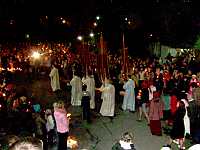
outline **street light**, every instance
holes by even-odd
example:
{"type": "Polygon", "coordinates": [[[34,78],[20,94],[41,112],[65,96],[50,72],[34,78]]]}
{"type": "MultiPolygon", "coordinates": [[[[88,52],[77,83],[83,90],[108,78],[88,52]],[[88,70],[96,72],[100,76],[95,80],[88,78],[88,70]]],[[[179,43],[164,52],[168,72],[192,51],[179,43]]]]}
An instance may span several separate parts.
{"type": "Polygon", "coordinates": [[[95,21],[93,24],[96,28],[97,24],[95,21]]]}
{"type": "Polygon", "coordinates": [[[91,38],[94,37],[94,33],[92,31],[89,35],[91,38]]]}
{"type": "Polygon", "coordinates": [[[66,22],[66,20],[62,20],[62,23],[65,24],[66,22]]]}
{"type": "Polygon", "coordinates": [[[100,20],[100,16],[96,16],[96,20],[100,20]]]}
{"type": "Polygon", "coordinates": [[[80,42],[81,40],[82,42],[83,38],[82,36],[78,36],[77,38],[80,42]]]}
{"type": "Polygon", "coordinates": [[[28,39],[30,38],[30,35],[29,34],[25,34],[25,38],[28,39]]]}

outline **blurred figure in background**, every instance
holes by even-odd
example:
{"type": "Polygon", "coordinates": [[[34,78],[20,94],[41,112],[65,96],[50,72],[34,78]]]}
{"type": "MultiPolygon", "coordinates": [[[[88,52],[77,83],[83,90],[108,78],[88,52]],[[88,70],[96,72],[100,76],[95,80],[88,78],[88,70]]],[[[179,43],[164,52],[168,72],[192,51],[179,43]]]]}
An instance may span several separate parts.
{"type": "Polygon", "coordinates": [[[51,71],[49,75],[51,80],[51,86],[52,90],[56,95],[57,97],[58,93],[59,89],[60,91],[60,85],[59,72],[55,65],[56,64],[52,64],[52,68],[51,71]]]}

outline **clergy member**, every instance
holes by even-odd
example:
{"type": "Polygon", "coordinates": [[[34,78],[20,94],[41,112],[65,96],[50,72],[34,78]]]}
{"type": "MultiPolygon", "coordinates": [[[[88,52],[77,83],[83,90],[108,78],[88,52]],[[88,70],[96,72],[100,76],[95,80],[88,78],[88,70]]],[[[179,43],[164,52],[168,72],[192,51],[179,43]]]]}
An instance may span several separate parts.
{"type": "Polygon", "coordinates": [[[103,116],[113,117],[114,116],[115,104],[115,88],[111,83],[111,81],[107,78],[106,77],[105,82],[101,87],[102,88],[96,89],[102,92],[101,98],[103,99],[102,106],[101,104],[100,114],[103,116]]]}
{"type": "Polygon", "coordinates": [[[82,81],[86,86],[87,84],[87,90],[90,94],[91,99],[90,100],[90,109],[95,109],[95,81],[93,75],[89,72],[87,76],[85,77],[87,78],[83,78],[82,81]]]}
{"type": "Polygon", "coordinates": [[[131,78],[129,74],[126,83],[125,81],[123,88],[125,91],[123,102],[122,107],[123,110],[128,110],[132,112],[136,111],[135,110],[135,92],[134,87],[135,89],[135,84],[133,80],[131,78]]]}
{"type": "Polygon", "coordinates": [[[58,69],[56,68],[55,64],[52,64],[52,68],[50,74],[49,74],[51,81],[51,87],[53,92],[57,92],[55,91],[60,90],[60,86],[59,75],[58,69]]]}
{"type": "Polygon", "coordinates": [[[70,82],[71,87],[72,85],[71,94],[71,102],[72,106],[81,106],[82,92],[82,81],[80,77],[75,74],[74,75],[71,81],[70,82]]]}

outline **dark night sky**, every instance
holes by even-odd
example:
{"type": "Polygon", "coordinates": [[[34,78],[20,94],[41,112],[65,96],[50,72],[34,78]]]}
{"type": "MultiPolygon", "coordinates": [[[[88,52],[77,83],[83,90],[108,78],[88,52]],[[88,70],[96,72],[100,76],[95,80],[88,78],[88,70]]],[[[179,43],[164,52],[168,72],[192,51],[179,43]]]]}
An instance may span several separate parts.
{"type": "Polygon", "coordinates": [[[184,0],[177,0],[173,2],[169,0],[148,0],[150,1],[142,0],[71,0],[73,1],[65,0],[17,0],[0,0],[0,35],[1,39],[23,39],[25,33],[31,33],[35,39],[70,39],[81,31],[85,32],[89,30],[90,26],[94,20],[96,15],[100,15],[102,18],[101,22],[102,24],[97,31],[103,31],[108,41],[108,45],[114,49],[120,47],[120,41],[122,30],[125,30],[127,38],[126,42],[130,47],[142,49],[144,46],[145,40],[149,39],[148,35],[153,34],[151,40],[159,40],[166,44],[171,43],[175,45],[179,42],[190,41],[195,38],[196,35],[199,31],[200,18],[198,8],[195,8],[194,1],[190,0],[191,2],[184,3],[184,0]],[[59,16],[65,17],[70,23],[70,25],[64,26],[61,25],[56,21],[59,16]],[[45,25],[40,22],[41,16],[48,16],[48,23],[45,25]],[[125,25],[125,17],[131,18],[134,23],[130,25],[125,25]],[[10,20],[14,20],[12,24],[10,24],[10,20]]]}

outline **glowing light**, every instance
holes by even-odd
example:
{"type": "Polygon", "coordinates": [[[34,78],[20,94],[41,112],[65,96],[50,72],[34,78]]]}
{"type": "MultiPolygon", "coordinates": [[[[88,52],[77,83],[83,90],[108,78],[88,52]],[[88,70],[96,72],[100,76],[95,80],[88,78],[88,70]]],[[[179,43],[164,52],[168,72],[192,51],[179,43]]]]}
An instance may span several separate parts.
{"type": "Polygon", "coordinates": [[[93,24],[96,28],[97,24],[95,21],[93,24]]]}
{"type": "Polygon", "coordinates": [[[96,16],[96,20],[100,20],[100,16],[96,16]]]}
{"type": "Polygon", "coordinates": [[[126,21],[129,19],[126,17],[125,20],[126,21]]]}
{"type": "Polygon", "coordinates": [[[72,115],[69,113],[68,112],[67,117],[70,117],[72,115]]]}
{"type": "Polygon", "coordinates": [[[2,108],[2,105],[0,103],[0,108],[2,108]]]}
{"type": "Polygon", "coordinates": [[[0,71],[6,70],[4,68],[0,68],[0,71]]]}
{"type": "Polygon", "coordinates": [[[12,67],[13,68],[7,68],[8,71],[13,72],[16,70],[16,69],[12,67]]]}
{"type": "Polygon", "coordinates": [[[4,92],[3,94],[4,98],[6,95],[4,92]]]}
{"type": "Polygon", "coordinates": [[[90,37],[94,37],[94,33],[90,33],[90,37]]]}
{"type": "Polygon", "coordinates": [[[82,42],[83,38],[82,36],[78,36],[77,38],[80,42],[81,40],[82,42]]]}
{"type": "Polygon", "coordinates": [[[65,24],[66,22],[66,20],[62,20],[62,23],[65,24]]]}
{"type": "Polygon", "coordinates": [[[31,35],[27,34],[25,36],[27,39],[31,37],[29,36],[31,35]]]}
{"type": "Polygon", "coordinates": [[[14,24],[14,20],[10,20],[10,25],[14,24]]]}
{"type": "Polygon", "coordinates": [[[131,149],[131,146],[132,142],[128,142],[120,140],[119,142],[122,148],[127,149],[131,149]]]}
{"type": "Polygon", "coordinates": [[[33,52],[32,57],[35,59],[39,59],[40,57],[40,53],[36,52],[33,52]]]}
{"type": "Polygon", "coordinates": [[[151,37],[154,35],[150,34],[150,38],[151,37]]]}
{"type": "Polygon", "coordinates": [[[68,136],[67,145],[68,147],[72,149],[77,148],[78,147],[78,143],[76,139],[75,141],[75,138],[74,138],[70,136],[69,138],[68,136]]]}

